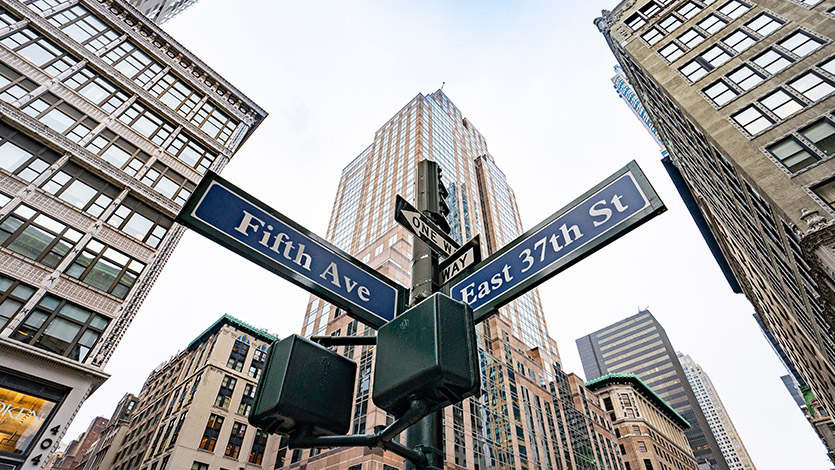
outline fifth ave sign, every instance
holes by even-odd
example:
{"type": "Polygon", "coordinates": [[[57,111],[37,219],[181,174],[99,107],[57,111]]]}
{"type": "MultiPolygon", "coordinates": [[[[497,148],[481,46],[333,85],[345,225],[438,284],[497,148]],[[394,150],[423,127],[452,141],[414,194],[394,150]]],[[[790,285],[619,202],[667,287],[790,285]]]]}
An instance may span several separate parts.
{"type": "Polygon", "coordinates": [[[376,271],[215,174],[209,170],[177,217],[178,222],[272,272],[347,311],[349,315],[377,329],[391,320],[405,308],[406,289],[376,271]]]}
{"type": "Polygon", "coordinates": [[[664,212],[666,208],[636,163],[632,161],[623,168],[476,266],[475,272],[451,285],[450,294],[453,299],[469,304],[473,309],[476,322],[482,321],[497,309],[522,295],[561,271],[657,215],[664,212]]]}

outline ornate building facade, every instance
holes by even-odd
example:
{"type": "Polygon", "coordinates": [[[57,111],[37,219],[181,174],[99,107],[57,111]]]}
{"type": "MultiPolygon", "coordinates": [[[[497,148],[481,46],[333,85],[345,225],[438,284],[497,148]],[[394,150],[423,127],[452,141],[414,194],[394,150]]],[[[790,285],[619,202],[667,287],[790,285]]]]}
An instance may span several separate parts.
{"type": "Polygon", "coordinates": [[[82,403],[108,376],[104,368],[184,231],[172,220],[207,169],[220,171],[267,114],[263,110],[123,0],[4,0],[0,2],[0,359],[0,399],[4,406],[24,410],[26,419],[0,424],[0,469],[41,468],[57,446],[82,403]]]}
{"type": "Polygon", "coordinates": [[[831,115],[835,96],[835,78],[833,6],[832,1],[724,0],[649,1],[623,1],[595,21],[670,153],[671,167],[681,176],[683,187],[692,197],[719,249],[713,253],[729,269],[731,285],[743,292],[752,303],[764,328],[771,333],[803,381],[809,385],[831,416],[835,407],[835,316],[833,290],[835,275],[835,204],[832,154],[835,150],[835,125],[831,115]]]}

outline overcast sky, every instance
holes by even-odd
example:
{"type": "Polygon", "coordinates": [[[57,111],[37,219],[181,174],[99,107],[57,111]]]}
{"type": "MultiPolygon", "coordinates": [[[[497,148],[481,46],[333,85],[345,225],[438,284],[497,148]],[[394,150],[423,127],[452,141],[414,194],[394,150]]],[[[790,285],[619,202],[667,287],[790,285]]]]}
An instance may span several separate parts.
{"type": "MultiPolygon", "coordinates": [[[[431,93],[440,87],[486,138],[489,150],[515,190],[525,228],[530,228],[633,159],[637,160],[670,210],[540,287],[550,334],[558,341],[564,370],[584,375],[574,340],[648,307],[664,326],[674,346],[697,361],[711,377],[757,469],[829,469],[824,448],[778,378],[786,373],[752,318],[753,308],[743,296],[733,294],[661,165],[659,149],[615,91],[610,81],[615,60],[592,21],[604,9],[613,9],[615,1],[359,1],[306,1],[202,0],[164,27],[172,36],[271,114],[225,169],[223,176],[315,233],[325,235],[341,169],[371,143],[376,130],[418,93],[431,93]]],[[[187,232],[106,369],[112,376],[82,407],[64,440],[76,438],[96,415],[110,416],[118,399],[126,392],[138,393],[149,372],[177,352],[225,312],[282,336],[299,332],[309,294],[195,234],[187,232]]]]}

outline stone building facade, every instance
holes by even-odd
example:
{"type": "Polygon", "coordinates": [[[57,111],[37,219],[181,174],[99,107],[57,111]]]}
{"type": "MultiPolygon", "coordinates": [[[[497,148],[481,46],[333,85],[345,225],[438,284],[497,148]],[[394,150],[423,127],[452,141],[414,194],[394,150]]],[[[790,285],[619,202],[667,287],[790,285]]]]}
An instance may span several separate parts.
{"type": "Polygon", "coordinates": [[[675,470],[698,469],[697,464],[684,433],[690,424],[634,374],[613,374],[605,375],[586,383],[586,387],[597,394],[600,406],[607,412],[613,424],[626,470],[675,470]]]}
{"type": "Polygon", "coordinates": [[[17,425],[0,423],[0,467],[33,469],[43,467],[84,400],[109,376],[103,370],[184,231],[172,221],[183,203],[207,169],[220,171],[267,113],[123,0],[4,0],[0,2],[0,401],[27,409],[32,417],[17,425]]]}
{"type": "Polygon", "coordinates": [[[824,0],[628,1],[621,2],[595,21],[668,148],[672,170],[682,177],[682,188],[691,194],[720,249],[714,254],[728,264],[733,280],[753,305],[764,327],[772,334],[802,378],[831,414],[835,407],[835,316],[833,290],[835,275],[835,178],[835,164],[831,157],[835,148],[835,125],[830,113],[835,99],[835,80],[833,2],[824,0]]]}
{"type": "Polygon", "coordinates": [[[195,470],[240,469],[272,469],[279,441],[279,436],[270,436],[247,423],[269,346],[277,339],[267,333],[225,314],[190,343],[186,348],[158,367],[149,375],[140,393],[122,440],[113,443],[117,448],[113,462],[109,467],[89,467],[116,470],[140,469],[144,470],[189,469],[195,470]]]}

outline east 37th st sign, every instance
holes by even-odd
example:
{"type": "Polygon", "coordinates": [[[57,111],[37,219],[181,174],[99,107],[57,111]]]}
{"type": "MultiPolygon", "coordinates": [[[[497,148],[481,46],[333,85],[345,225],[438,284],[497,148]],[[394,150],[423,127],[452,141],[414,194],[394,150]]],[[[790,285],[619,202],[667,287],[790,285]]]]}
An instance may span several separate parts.
{"type": "MultiPolygon", "coordinates": [[[[399,196],[396,208],[398,221],[447,259],[441,266],[444,287],[453,299],[467,303],[473,308],[476,322],[482,321],[498,309],[573,264],[664,211],[665,207],[636,163],[632,162],[482,262],[477,241],[471,241],[458,251],[459,245],[399,196]]],[[[210,171],[203,179],[178,215],[177,221],[231,250],[348,312],[352,316],[374,328],[379,328],[404,310],[407,297],[406,289],[210,171]]]]}

